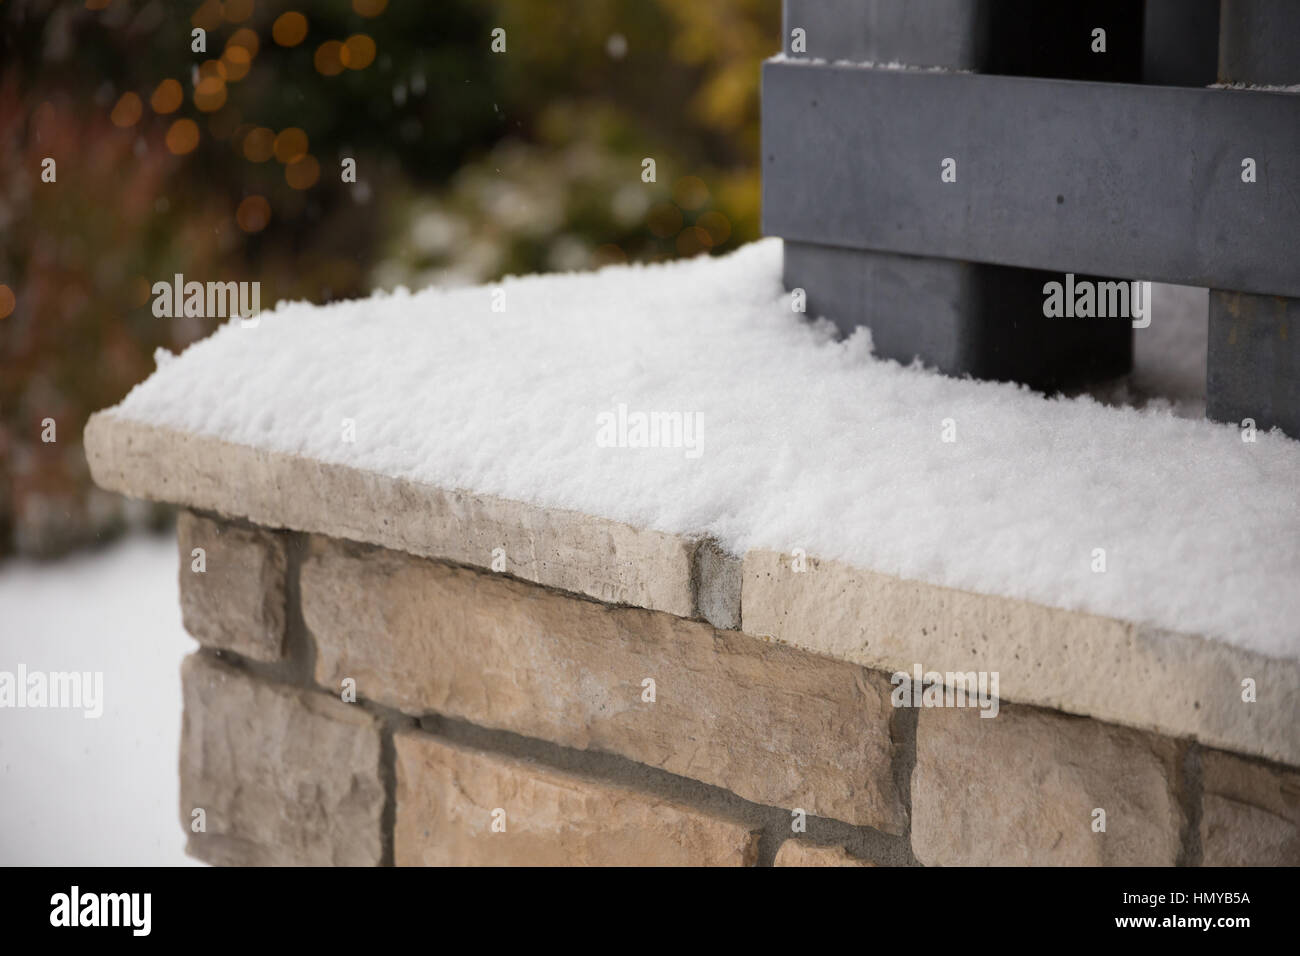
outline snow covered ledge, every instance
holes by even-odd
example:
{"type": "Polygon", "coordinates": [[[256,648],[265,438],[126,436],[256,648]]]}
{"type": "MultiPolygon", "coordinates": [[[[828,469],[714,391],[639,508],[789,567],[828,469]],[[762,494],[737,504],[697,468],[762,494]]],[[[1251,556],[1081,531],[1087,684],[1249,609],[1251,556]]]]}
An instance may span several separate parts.
{"type": "Polygon", "coordinates": [[[874,862],[1300,862],[1300,494],[1300,442],[1176,417],[1156,402],[1142,410],[1042,397],[1012,386],[953,380],[874,359],[863,336],[842,343],[794,314],[780,283],[780,244],[769,240],[724,259],[505,281],[500,287],[387,295],[326,307],[283,305],[252,329],[234,323],[161,366],[118,407],[94,416],[85,436],[92,473],[103,487],[208,513],[182,521],[182,593],[187,625],[207,648],[188,666],[183,791],[221,807],[224,831],[191,839],[195,853],[224,862],[617,862],[607,836],[556,819],[556,792],[588,787],[587,800],[617,805],[644,861],[769,863],[832,845],[874,862]],[[249,820],[218,781],[253,776],[272,797],[294,789],[274,768],[293,765],[294,780],[359,760],[323,835],[308,821],[249,820]],[[1000,700],[976,709],[891,707],[890,674],[920,670],[956,682],[973,671],[1000,700]],[[523,795],[512,812],[535,841],[511,851],[470,838],[480,824],[454,794],[490,801],[504,779],[523,795]],[[281,732],[304,705],[334,748],[307,755],[281,732]],[[566,748],[618,755],[651,774],[610,763],[571,772],[566,748]],[[791,807],[818,820],[798,847],[777,849],[791,807]],[[673,815],[675,856],[663,856],[659,811],[638,814],[628,792],[673,815]],[[255,750],[241,766],[210,766],[213,740],[255,750]],[[641,415],[676,415],[682,430],[640,439],[641,415]],[[661,771],[701,783],[667,801],[661,771]],[[241,741],[249,709],[266,716],[259,742],[241,741]],[[341,683],[351,679],[361,708],[334,708],[341,683]],[[191,551],[207,544],[205,578],[189,571],[191,551]],[[1095,809],[1112,815],[1105,835],[1093,831],[1095,809]],[[744,801],[719,808],[717,787],[744,801]]]}

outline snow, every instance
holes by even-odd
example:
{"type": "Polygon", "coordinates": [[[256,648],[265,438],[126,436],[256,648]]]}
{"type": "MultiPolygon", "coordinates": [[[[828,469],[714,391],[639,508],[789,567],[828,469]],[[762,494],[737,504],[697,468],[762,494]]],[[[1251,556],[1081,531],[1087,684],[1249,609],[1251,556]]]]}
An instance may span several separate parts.
{"type": "Polygon", "coordinates": [[[1179,417],[1200,420],[1205,416],[1205,390],[1208,332],[1208,289],[1152,283],[1152,293],[1158,318],[1148,328],[1134,331],[1134,372],[1122,380],[1102,384],[1089,390],[1093,396],[1109,404],[1168,409],[1179,417]]]}
{"type": "Polygon", "coordinates": [[[1300,84],[1279,85],[1275,84],[1258,84],[1239,82],[1233,83],[1219,83],[1209,84],[1209,89],[1247,90],[1261,92],[1280,92],[1291,93],[1300,92],[1300,84]]]}
{"type": "MultiPolygon", "coordinates": [[[[1185,356],[1092,395],[1049,399],[1014,385],[959,380],[872,357],[867,333],[836,342],[828,323],[803,321],[781,286],[781,242],[767,239],[726,256],[653,266],[613,266],[595,273],[508,279],[497,286],[389,294],[321,307],[283,303],[251,329],[232,322],[161,367],[118,406],[119,416],[457,489],[571,509],[670,532],[710,534],[738,555],[753,547],[794,550],[912,579],[1087,611],[1219,639],[1272,656],[1300,657],[1300,444],[1274,432],[1244,442],[1238,428],[1186,417],[1199,402],[1185,356]],[[601,447],[596,424],[622,404],[634,412],[695,414],[701,423],[702,455],[680,447],[601,447]],[[1105,571],[1095,572],[1095,548],[1105,551],[1105,571]],[[949,418],[957,440],[941,440],[949,418]]],[[[1139,354],[1193,350],[1204,330],[1203,293],[1159,287],[1149,329],[1138,330],[1139,354]]]]}
{"type": "Polygon", "coordinates": [[[766,62],[810,66],[831,66],[861,69],[934,73],[973,73],[971,69],[956,69],[940,66],[931,66],[908,64],[896,60],[885,62],[862,60],[838,59],[831,61],[818,57],[810,57],[803,55],[795,56],[779,53],[768,58],[766,62]]]}
{"type": "Polygon", "coordinates": [[[196,646],[182,631],[177,594],[178,556],[174,538],[134,538],[100,552],[53,564],[11,563],[0,566],[0,671],[15,672],[20,663],[31,671],[103,672],[104,712],[99,718],[86,718],[79,709],[0,709],[0,865],[196,865],[184,852],[185,834],[180,818],[177,761],[181,715],[180,660],[196,646]]]}

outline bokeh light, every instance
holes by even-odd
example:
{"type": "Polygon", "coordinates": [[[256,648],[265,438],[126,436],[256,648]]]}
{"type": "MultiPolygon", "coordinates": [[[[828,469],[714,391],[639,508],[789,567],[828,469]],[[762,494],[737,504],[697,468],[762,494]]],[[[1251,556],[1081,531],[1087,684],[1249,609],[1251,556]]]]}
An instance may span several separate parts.
{"type": "Polygon", "coordinates": [[[275,138],[273,148],[274,155],[278,161],[287,165],[301,158],[307,153],[309,146],[308,136],[301,128],[291,127],[280,132],[275,138]]]}
{"type": "Polygon", "coordinates": [[[308,29],[307,19],[300,12],[290,11],[279,16],[272,25],[272,35],[275,42],[280,46],[289,47],[297,46],[305,39],[308,29]]]}
{"type": "Polygon", "coordinates": [[[227,41],[226,48],[241,47],[249,51],[250,57],[256,57],[260,47],[260,41],[255,31],[245,27],[235,31],[227,41]]]}
{"type": "Polygon", "coordinates": [[[194,101],[197,108],[204,112],[213,112],[225,104],[227,96],[226,84],[220,76],[208,76],[201,79],[194,93],[194,101]]]}
{"type": "Polygon", "coordinates": [[[168,150],[175,155],[186,155],[197,147],[199,140],[199,132],[197,124],[189,118],[181,118],[174,121],[169,128],[165,139],[168,150]]]}
{"type": "Polygon", "coordinates": [[[126,92],[119,98],[110,115],[111,123],[120,128],[128,128],[139,122],[143,111],[143,106],[140,98],[135,92],[126,92]]]}
{"type": "Polygon", "coordinates": [[[320,170],[319,162],[312,156],[307,155],[287,165],[285,169],[285,178],[289,186],[297,190],[304,190],[309,188],[319,180],[320,170]]]}
{"type": "Polygon", "coordinates": [[[376,54],[376,46],[372,38],[364,34],[357,34],[348,38],[340,52],[340,59],[343,65],[349,69],[358,70],[364,69],[373,62],[376,54]]]}
{"type": "Polygon", "coordinates": [[[274,155],[275,132],[267,127],[256,127],[248,132],[244,137],[242,143],[242,151],[245,158],[252,162],[260,163],[268,161],[274,155]]]}
{"type": "Polygon", "coordinates": [[[342,72],[344,68],[342,57],[343,44],[335,39],[323,43],[317,48],[314,58],[314,66],[319,73],[326,76],[333,76],[342,72]]]}
{"type": "Polygon", "coordinates": [[[647,225],[652,234],[659,238],[669,238],[677,234],[682,227],[683,217],[679,208],[671,203],[657,203],[649,212],[647,218],[647,225]]]}
{"type": "Polygon", "coordinates": [[[16,298],[11,288],[5,284],[0,284],[0,319],[6,318],[12,313],[16,305],[16,298]]]}
{"type": "Polygon", "coordinates": [[[155,113],[162,115],[172,113],[182,105],[183,99],[183,88],[177,80],[169,78],[161,81],[155,89],[151,97],[150,104],[155,113]]]}
{"type": "Polygon", "coordinates": [[[236,221],[240,229],[247,233],[256,233],[265,228],[270,222],[271,210],[268,202],[262,195],[251,195],[244,198],[239,205],[236,212],[236,221]]]}
{"type": "Polygon", "coordinates": [[[682,256],[693,256],[706,251],[711,248],[713,244],[709,235],[706,231],[698,226],[690,226],[678,233],[675,244],[678,254],[682,256]]]}
{"type": "Polygon", "coordinates": [[[244,79],[251,67],[252,53],[244,46],[228,46],[224,53],[221,61],[226,71],[228,80],[234,82],[244,79]]]}
{"type": "Polygon", "coordinates": [[[199,69],[199,75],[200,79],[215,78],[224,82],[227,77],[227,72],[223,63],[218,60],[209,59],[200,64],[199,69]]]}
{"type": "Polygon", "coordinates": [[[731,234],[731,224],[725,215],[717,211],[710,211],[701,215],[695,225],[704,229],[708,234],[714,247],[725,243],[731,234]]]}
{"type": "Polygon", "coordinates": [[[352,0],[353,10],[362,17],[371,18],[378,16],[385,10],[388,4],[388,0],[352,0]]]}

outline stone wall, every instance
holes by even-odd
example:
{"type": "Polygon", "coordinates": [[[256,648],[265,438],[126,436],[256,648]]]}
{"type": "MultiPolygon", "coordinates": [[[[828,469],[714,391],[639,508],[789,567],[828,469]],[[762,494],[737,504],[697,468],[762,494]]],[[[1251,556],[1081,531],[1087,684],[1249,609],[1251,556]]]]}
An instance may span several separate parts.
{"type": "Polygon", "coordinates": [[[302,864],[1187,865],[1300,864],[1300,660],[1264,656],[1227,642],[1000,596],[946,588],[793,551],[728,554],[712,540],[635,527],[602,517],[486,496],[130,420],[111,411],[93,416],[84,439],[94,479],[107,490],[179,506],[182,619],[201,647],[185,664],[180,816],[194,856],[219,864],[302,864]],[[901,694],[898,673],[924,673],[925,693],[901,694]],[[957,694],[977,678],[990,681],[977,707],[957,694]]]}
{"type": "MultiPolygon", "coordinates": [[[[1207,746],[1201,731],[1158,733],[1138,717],[1124,724],[1003,699],[991,720],[975,708],[894,707],[889,670],[772,639],[795,628],[851,635],[860,616],[900,636],[914,623],[939,633],[956,619],[965,639],[975,633],[960,607],[881,600],[865,604],[824,566],[803,575],[796,595],[777,555],[732,559],[699,548],[656,547],[682,580],[650,579],[653,561],[604,573],[621,581],[616,603],[600,599],[601,581],[578,579],[600,550],[562,566],[533,527],[507,529],[498,511],[477,555],[466,544],[441,559],[305,531],[286,531],[188,511],[179,522],[181,603],[186,627],[202,646],[185,662],[180,816],[194,856],[219,864],[400,865],[583,864],[675,865],[1300,864],[1300,775],[1294,764],[1207,746]],[[492,545],[512,533],[530,557],[514,564],[492,545]],[[628,594],[670,596],[637,607],[628,594]]],[[[994,643],[1014,644],[1023,621],[993,617],[994,643]]],[[[1087,616],[1052,611],[1075,633],[1088,632],[1087,616]]]]}

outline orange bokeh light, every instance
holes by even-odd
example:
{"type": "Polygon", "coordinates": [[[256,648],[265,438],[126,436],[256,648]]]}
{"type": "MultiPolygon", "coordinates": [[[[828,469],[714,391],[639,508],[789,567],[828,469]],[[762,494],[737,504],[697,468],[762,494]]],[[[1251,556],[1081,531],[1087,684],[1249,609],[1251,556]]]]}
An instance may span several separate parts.
{"type": "Polygon", "coordinates": [[[225,66],[221,61],[211,59],[203,62],[199,67],[199,75],[200,79],[215,78],[224,82],[228,74],[225,66]]]}
{"type": "Polygon", "coordinates": [[[186,118],[181,118],[174,121],[169,128],[166,137],[166,144],[169,151],[176,155],[184,155],[192,151],[197,147],[199,139],[199,132],[197,124],[193,120],[186,118]]]}
{"type": "Polygon", "coordinates": [[[317,49],[314,58],[314,64],[317,71],[326,76],[333,76],[342,72],[344,68],[342,58],[343,44],[338,41],[333,40],[322,43],[317,49]]]}
{"type": "Polygon", "coordinates": [[[136,124],[140,120],[143,109],[142,102],[139,96],[133,92],[127,92],[122,95],[114,107],[110,115],[111,123],[120,128],[127,128],[136,124]]]}
{"type": "Polygon", "coordinates": [[[724,243],[729,237],[731,233],[731,224],[725,215],[717,211],[709,211],[700,216],[695,224],[706,231],[711,239],[714,246],[724,243]]]}
{"type": "Polygon", "coordinates": [[[240,229],[247,233],[256,233],[265,228],[269,223],[271,215],[270,205],[266,199],[259,195],[250,195],[241,201],[236,212],[236,221],[240,229]]]}
{"type": "Polygon", "coordinates": [[[249,51],[250,57],[255,57],[260,47],[260,41],[256,32],[247,27],[236,30],[227,41],[226,49],[233,47],[241,47],[249,51]]]}
{"type": "Polygon", "coordinates": [[[248,74],[251,66],[251,53],[244,47],[236,46],[226,48],[221,61],[226,71],[228,80],[233,82],[241,80],[248,74]]]}
{"type": "Polygon", "coordinates": [[[292,127],[281,131],[275,138],[273,148],[274,154],[277,160],[287,165],[296,161],[306,155],[309,147],[309,142],[306,133],[300,128],[292,127]]]}
{"type": "Polygon", "coordinates": [[[268,161],[274,154],[275,135],[273,130],[265,127],[256,127],[245,135],[242,144],[243,155],[250,161],[259,163],[268,161]]]}
{"type": "Polygon", "coordinates": [[[312,156],[308,155],[286,166],[285,173],[286,182],[293,188],[299,190],[307,189],[314,185],[319,178],[320,172],[319,162],[312,156]]]}
{"type": "Polygon", "coordinates": [[[298,45],[305,39],[308,29],[308,23],[306,19],[300,12],[290,11],[279,16],[272,25],[272,35],[275,42],[283,47],[292,47],[298,45]]]}
{"type": "Polygon", "coordinates": [[[210,76],[202,79],[196,88],[194,94],[194,101],[197,108],[204,112],[213,112],[225,104],[227,96],[226,84],[219,76],[210,76]]]}
{"type": "Polygon", "coordinates": [[[180,107],[183,101],[183,88],[177,80],[169,78],[159,83],[151,97],[150,104],[152,109],[159,114],[170,114],[180,107]]]}
{"type": "Polygon", "coordinates": [[[652,234],[659,238],[668,238],[674,236],[682,228],[683,220],[681,211],[674,205],[670,203],[660,203],[651,208],[647,216],[647,225],[652,234]]]}
{"type": "Polygon", "coordinates": [[[364,34],[357,34],[348,38],[340,52],[340,59],[343,65],[349,69],[358,70],[366,68],[374,61],[376,53],[376,46],[372,38],[364,34]]]}
{"type": "Polygon", "coordinates": [[[693,256],[711,248],[713,243],[709,234],[702,228],[698,226],[689,226],[677,234],[675,245],[679,254],[685,256],[693,256]]]}
{"type": "Polygon", "coordinates": [[[698,176],[686,176],[677,180],[673,189],[674,200],[682,208],[688,210],[695,210],[700,208],[708,201],[709,191],[706,185],[698,176]]]}

